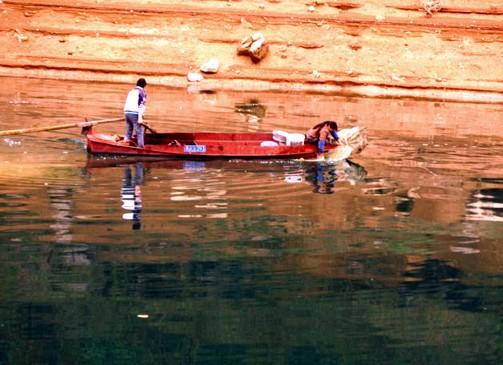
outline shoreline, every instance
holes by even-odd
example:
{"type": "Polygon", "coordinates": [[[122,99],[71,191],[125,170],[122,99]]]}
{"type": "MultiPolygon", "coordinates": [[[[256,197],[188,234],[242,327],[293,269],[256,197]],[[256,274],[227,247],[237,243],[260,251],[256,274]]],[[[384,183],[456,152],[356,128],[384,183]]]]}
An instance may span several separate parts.
{"type": "Polygon", "coordinates": [[[0,76],[81,81],[132,83],[139,77],[147,77],[150,84],[176,88],[187,88],[193,91],[206,90],[301,92],[384,98],[407,98],[448,101],[499,104],[503,103],[503,71],[499,59],[503,51],[503,9],[497,0],[489,0],[481,4],[472,0],[442,0],[442,9],[428,16],[415,0],[390,0],[316,1],[308,5],[295,0],[233,1],[211,0],[154,0],[146,4],[138,4],[131,0],[83,0],[76,3],[69,0],[5,0],[0,3],[0,50],[4,56],[0,63],[0,76]],[[257,64],[235,52],[242,38],[256,32],[262,33],[269,46],[269,54],[257,64]],[[215,74],[203,74],[205,80],[188,83],[187,76],[211,58],[218,58],[219,68],[215,74]]]}
{"type": "MultiPolygon", "coordinates": [[[[280,92],[315,93],[351,97],[390,98],[399,98],[421,100],[442,101],[468,103],[503,104],[503,93],[491,91],[463,89],[429,88],[401,87],[389,85],[385,86],[368,84],[342,85],[307,82],[290,82],[284,81],[280,82],[254,79],[207,79],[197,82],[190,82],[183,76],[169,76],[147,75],[149,84],[163,87],[179,89],[186,89],[190,92],[210,92],[224,91],[247,92],[280,92]]],[[[130,84],[139,76],[135,74],[123,74],[101,73],[93,71],[62,70],[15,68],[7,68],[0,65],[0,77],[9,77],[58,80],[101,82],[130,84]]]]}

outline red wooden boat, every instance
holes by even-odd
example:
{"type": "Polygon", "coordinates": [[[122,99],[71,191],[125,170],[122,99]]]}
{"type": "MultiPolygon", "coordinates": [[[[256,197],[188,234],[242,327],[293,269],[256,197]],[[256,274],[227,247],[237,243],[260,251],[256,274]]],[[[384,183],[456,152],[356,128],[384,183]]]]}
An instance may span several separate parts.
{"type": "MultiPolygon", "coordinates": [[[[248,159],[282,159],[315,158],[317,154],[317,145],[304,143],[304,138],[302,134],[277,131],[270,133],[230,133],[208,132],[182,133],[145,133],[145,147],[141,148],[125,143],[122,138],[116,135],[94,132],[91,128],[86,131],[86,141],[87,151],[92,154],[152,156],[199,159],[233,158],[248,159]]],[[[327,145],[326,150],[333,150],[337,145],[327,145]]]]}

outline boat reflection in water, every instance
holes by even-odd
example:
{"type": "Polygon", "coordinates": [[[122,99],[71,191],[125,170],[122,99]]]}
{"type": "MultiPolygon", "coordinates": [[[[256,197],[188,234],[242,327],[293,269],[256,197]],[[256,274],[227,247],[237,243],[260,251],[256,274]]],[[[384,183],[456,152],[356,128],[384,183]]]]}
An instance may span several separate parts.
{"type": "Polygon", "coordinates": [[[141,185],[143,181],[144,168],[142,162],[137,162],[133,165],[134,169],[134,174],[130,165],[127,165],[124,169],[124,174],[123,183],[121,191],[122,207],[127,212],[122,215],[123,219],[132,221],[132,229],[137,230],[141,228],[141,214],[142,208],[141,185]]]}
{"type": "MultiPolygon", "coordinates": [[[[347,160],[337,162],[289,161],[268,162],[236,160],[213,160],[209,161],[172,159],[167,160],[123,158],[98,158],[90,156],[85,167],[93,174],[105,175],[109,178],[121,171],[122,181],[120,193],[121,197],[122,219],[132,222],[132,230],[142,229],[143,198],[150,199],[155,195],[166,194],[178,202],[198,200],[208,200],[207,204],[198,204],[196,208],[211,208],[213,212],[206,217],[223,217],[222,213],[215,215],[213,209],[222,209],[228,203],[224,202],[226,195],[240,196],[243,184],[235,184],[238,180],[251,189],[259,180],[262,187],[271,187],[270,182],[277,181],[279,190],[281,183],[309,185],[313,193],[324,194],[331,194],[335,192],[336,182],[344,182],[354,185],[360,182],[365,182],[367,175],[366,169],[354,162],[347,160]],[[142,185],[150,182],[151,190],[142,192],[142,185]],[[228,180],[232,182],[226,188],[222,187],[228,180]]],[[[199,215],[193,212],[182,215],[199,215]]],[[[154,211],[157,202],[152,202],[154,211]]],[[[257,192],[263,188],[257,187],[257,192]]]]}
{"type": "MultiPolygon", "coordinates": [[[[246,171],[255,170],[270,170],[270,160],[266,165],[259,162],[215,160],[204,161],[200,160],[184,160],[170,159],[166,160],[158,159],[143,159],[139,161],[137,158],[105,158],[89,156],[86,168],[100,168],[125,166],[123,192],[124,209],[131,210],[131,214],[125,214],[125,218],[139,216],[141,209],[141,185],[143,181],[143,174],[144,168],[155,168],[192,171],[202,171],[209,168],[225,169],[229,171],[242,170],[246,171]],[[134,179],[131,170],[131,165],[134,165],[135,173],[134,179]]],[[[310,161],[278,161],[278,165],[282,165],[284,173],[284,181],[288,183],[309,183],[313,188],[313,193],[328,194],[333,193],[336,181],[345,181],[353,185],[364,180],[367,175],[366,169],[353,161],[347,159],[339,162],[310,161]]]]}

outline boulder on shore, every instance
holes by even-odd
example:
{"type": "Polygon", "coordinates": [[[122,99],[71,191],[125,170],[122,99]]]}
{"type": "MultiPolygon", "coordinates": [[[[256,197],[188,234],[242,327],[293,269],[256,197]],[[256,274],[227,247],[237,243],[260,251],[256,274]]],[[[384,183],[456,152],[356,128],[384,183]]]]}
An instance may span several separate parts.
{"type": "Polygon", "coordinates": [[[243,38],[239,46],[238,45],[237,53],[240,55],[249,55],[253,62],[258,62],[265,58],[268,52],[269,47],[262,33],[256,32],[249,36],[243,38]]]}

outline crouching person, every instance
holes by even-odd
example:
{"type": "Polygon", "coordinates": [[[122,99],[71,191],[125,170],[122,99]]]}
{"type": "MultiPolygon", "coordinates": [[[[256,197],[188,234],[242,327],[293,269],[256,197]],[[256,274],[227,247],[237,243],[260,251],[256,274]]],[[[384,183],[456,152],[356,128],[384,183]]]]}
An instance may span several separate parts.
{"type": "Polygon", "coordinates": [[[306,142],[312,144],[317,144],[318,154],[318,158],[322,158],[324,156],[325,148],[326,143],[330,142],[331,137],[336,141],[340,140],[337,134],[338,128],[336,121],[324,121],[310,128],[306,134],[306,142]]]}

